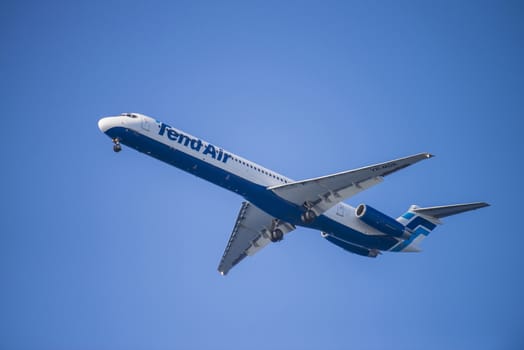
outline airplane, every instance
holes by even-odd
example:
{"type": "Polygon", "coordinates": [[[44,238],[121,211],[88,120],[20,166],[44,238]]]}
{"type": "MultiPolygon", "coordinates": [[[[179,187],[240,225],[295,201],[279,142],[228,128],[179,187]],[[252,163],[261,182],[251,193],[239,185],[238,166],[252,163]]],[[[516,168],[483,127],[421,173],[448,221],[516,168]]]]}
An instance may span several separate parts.
{"type": "Polygon", "coordinates": [[[325,176],[298,181],[294,180],[239,156],[204,140],[140,113],[124,113],[117,116],[104,117],[98,121],[98,128],[112,139],[114,152],[120,152],[125,145],[242,196],[245,200],[242,204],[232,232],[217,269],[223,276],[247,256],[252,256],[271,242],[279,242],[289,233],[299,227],[306,227],[320,231],[323,238],[346,251],[363,256],[376,258],[382,251],[396,252],[418,252],[420,243],[445,217],[488,206],[486,202],[478,202],[421,208],[413,204],[404,214],[395,219],[366,204],[361,204],[354,208],[343,201],[383,181],[384,177],[425,159],[433,158],[433,154],[423,153],[325,176]]]}

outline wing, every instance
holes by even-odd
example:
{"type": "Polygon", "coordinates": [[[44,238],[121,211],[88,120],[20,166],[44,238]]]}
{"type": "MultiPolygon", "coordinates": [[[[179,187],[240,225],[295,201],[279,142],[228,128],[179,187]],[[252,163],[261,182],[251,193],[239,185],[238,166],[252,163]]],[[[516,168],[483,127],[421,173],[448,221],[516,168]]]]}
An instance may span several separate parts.
{"type": "Polygon", "coordinates": [[[425,159],[433,157],[430,153],[421,153],[416,155],[369,166],[336,174],[270,187],[269,189],[282,198],[297,205],[304,206],[312,210],[318,215],[326,211],[338,203],[370,187],[383,181],[383,177],[425,159]]]}
{"type": "Polygon", "coordinates": [[[217,270],[223,275],[227,274],[231,268],[237,264],[245,257],[253,255],[271,242],[271,234],[278,229],[282,232],[282,236],[287,233],[295,229],[295,226],[274,218],[265,212],[248,202],[244,202],[241,208],[234,228],[227,245],[220,263],[217,270]]]}

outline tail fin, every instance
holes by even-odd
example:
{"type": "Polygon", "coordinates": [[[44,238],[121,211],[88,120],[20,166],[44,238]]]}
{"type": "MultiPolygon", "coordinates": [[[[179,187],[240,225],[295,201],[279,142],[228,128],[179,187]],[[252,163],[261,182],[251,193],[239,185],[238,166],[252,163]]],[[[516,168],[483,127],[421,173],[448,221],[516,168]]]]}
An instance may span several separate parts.
{"type": "Polygon", "coordinates": [[[428,236],[431,231],[438,225],[443,223],[440,220],[441,218],[489,206],[489,204],[482,202],[474,202],[476,203],[461,204],[423,208],[419,208],[418,206],[412,205],[407,212],[398,218],[397,221],[403,224],[411,233],[410,238],[392,247],[390,251],[416,252],[420,251],[418,246],[423,239],[428,236]]]}

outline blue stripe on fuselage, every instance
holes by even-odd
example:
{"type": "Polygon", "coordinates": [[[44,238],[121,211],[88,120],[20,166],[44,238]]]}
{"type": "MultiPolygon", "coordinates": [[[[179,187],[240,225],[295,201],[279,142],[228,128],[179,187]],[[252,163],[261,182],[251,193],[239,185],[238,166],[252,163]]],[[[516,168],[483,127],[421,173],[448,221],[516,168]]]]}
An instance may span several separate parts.
{"type": "Polygon", "coordinates": [[[240,195],[258,207],[269,213],[271,215],[285,221],[295,224],[301,213],[301,209],[294,204],[286,201],[275,195],[272,191],[268,191],[265,186],[256,184],[244,178],[229,172],[212,164],[175,149],[166,144],[155,140],[135,131],[121,127],[109,129],[106,133],[113,138],[119,138],[121,143],[153,157],[166,163],[174,166],[240,195]]]}
{"type": "Polygon", "coordinates": [[[112,138],[118,138],[122,144],[174,166],[240,195],[253,204],[274,217],[297,226],[307,227],[330,233],[334,236],[344,241],[373,249],[387,250],[399,242],[395,238],[387,236],[372,236],[364,234],[322,215],[317,218],[313,223],[305,225],[299,218],[303,211],[302,207],[287,201],[277,195],[272,191],[268,191],[266,187],[252,182],[242,177],[229,172],[212,164],[175,149],[168,145],[153,139],[145,135],[130,129],[122,127],[107,129],[106,134],[112,138]]]}

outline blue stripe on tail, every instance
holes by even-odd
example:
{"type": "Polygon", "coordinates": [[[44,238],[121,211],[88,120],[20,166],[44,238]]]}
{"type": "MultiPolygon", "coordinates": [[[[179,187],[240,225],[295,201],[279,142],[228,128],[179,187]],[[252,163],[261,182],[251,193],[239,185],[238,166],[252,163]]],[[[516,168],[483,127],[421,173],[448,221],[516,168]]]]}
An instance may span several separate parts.
{"type": "Polygon", "coordinates": [[[396,220],[403,224],[410,232],[411,230],[411,235],[409,239],[400,242],[389,250],[394,252],[405,251],[419,251],[418,246],[421,240],[428,236],[429,234],[437,225],[434,223],[412,211],[411,210],[417,207],[411,207],[410,210],[396,220]]]}

